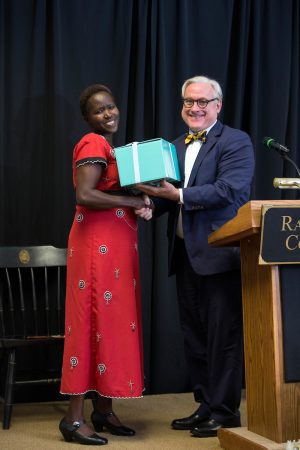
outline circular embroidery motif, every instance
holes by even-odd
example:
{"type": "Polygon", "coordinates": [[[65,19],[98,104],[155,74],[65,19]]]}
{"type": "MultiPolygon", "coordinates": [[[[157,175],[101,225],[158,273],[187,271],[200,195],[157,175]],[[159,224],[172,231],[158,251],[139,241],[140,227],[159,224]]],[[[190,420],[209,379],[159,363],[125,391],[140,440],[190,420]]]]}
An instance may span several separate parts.
{"type": "Polygon", "coordinates": [[[111,300],[112,298],[112,293],[110,291],[106,291],[104,294],[104,298],[106,301],[107,302],[111,300]]]}
{"type": "Polygon", "coordinates": [[[101,376],[106,370],[106,367],[104,363],[100,363],[98,366],[98,369],[101,376]]]}
{"type": "Polygon", "coordinates": [[[79,213],[76,218],[77,222],[82,222],[84,217],[82,213],[79,213]]]}
{"type": "Polygon", "coordinates": [[[71,357],[70,358],[70,364],[71,368],[73,368],[77,366],[78,364],[78,358],[74,356],[73,356],[71,357]]]}
{"type": "Polygon", "coordinates": [[[84,280],[80,280],[78,286],[79,284],[79,289],[84,289],[85,287],[85,281],[84,280]]]}
{"type": "Polygon", "coordinates": [[[116,215],[118,218],[122,218],[124,215],[125,214],[123,210],[122,209],[118,209],[116,212],[116,215]]]}
{"type": "Polygon", "coordinates": [[[102,255],[103,254],[107,253],[108,249],[106,245],[102,245],[99,247],[99,251],[102,255]]]}

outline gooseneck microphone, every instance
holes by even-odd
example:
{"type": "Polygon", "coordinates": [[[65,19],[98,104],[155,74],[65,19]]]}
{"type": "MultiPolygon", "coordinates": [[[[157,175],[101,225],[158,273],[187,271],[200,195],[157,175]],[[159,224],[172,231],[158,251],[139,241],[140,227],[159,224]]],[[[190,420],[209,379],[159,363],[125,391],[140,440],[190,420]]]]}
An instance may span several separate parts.
{"type": "Polygon", "coordinates": [[[277,142],[272,138],[269,137],[265,137],[263,140],[263,145],[268,148],[273,149],[277,151],[282,154],[283,153],[285,154],[290,152],[290,151],[287,147],[282,145],[277,142]]]}

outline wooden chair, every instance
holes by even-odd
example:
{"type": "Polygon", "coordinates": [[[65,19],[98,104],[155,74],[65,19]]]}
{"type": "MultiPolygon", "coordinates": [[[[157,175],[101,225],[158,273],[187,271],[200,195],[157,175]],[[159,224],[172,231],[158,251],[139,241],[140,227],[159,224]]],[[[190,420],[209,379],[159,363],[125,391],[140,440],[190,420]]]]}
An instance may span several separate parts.
{"type": "Polygon", "coordinates": [[[5,355],[2,359],[5,363],[4,371],[6,371],[4,393],[3,429],[9,429],[11,419],[13,400],[13,391],[15,386],[59,382],[60,378],[50,379],[26,380],[17,380],[17,369],[16,352],[17,348],[64,339],[64,309],[66,274],[66,249],[61,249],[50,246],[32,246],[30,247],[0,247],[0,350],[5,355]]]}

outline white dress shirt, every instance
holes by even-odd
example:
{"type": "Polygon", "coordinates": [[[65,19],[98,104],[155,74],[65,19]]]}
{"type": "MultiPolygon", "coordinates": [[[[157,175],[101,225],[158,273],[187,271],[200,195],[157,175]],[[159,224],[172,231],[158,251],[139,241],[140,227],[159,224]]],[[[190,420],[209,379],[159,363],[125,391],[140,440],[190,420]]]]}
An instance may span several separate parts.
{"type": "MultiPolygon", "coordinates": [[[[185,159],[184,176],[184,188],[187,186],[191,173],[194,164],[203,143],[201,140],[195,140],[188,145],[186,149],[185,159]]],[[[178,219],[176,235],[183,238],[182,217],[181,208],[178,219]]],[[[180,201],[178,202],[182,205],[184,204],[183,193],[183,189],[179,188],[180,201]]],[[[210,127],[206,129],[206,136],[210,130],[216,123],[215,121],[210,127]]]]}

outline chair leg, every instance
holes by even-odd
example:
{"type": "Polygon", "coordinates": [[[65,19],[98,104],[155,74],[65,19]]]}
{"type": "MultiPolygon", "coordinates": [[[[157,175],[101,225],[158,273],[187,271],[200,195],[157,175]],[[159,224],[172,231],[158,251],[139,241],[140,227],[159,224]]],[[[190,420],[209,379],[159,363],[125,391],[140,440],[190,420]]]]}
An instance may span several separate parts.
{"type": "Polygon", "coordinates": [[[5,386],[4,401],[3,429],[9,429],[10,425],[12,411],[13,401],[13,389],[15,378],[15,368],[16,364],[15,360],[16,356],[16,352],[14,348],[9,352],[8,359],[7,370],[5,386]]]}

